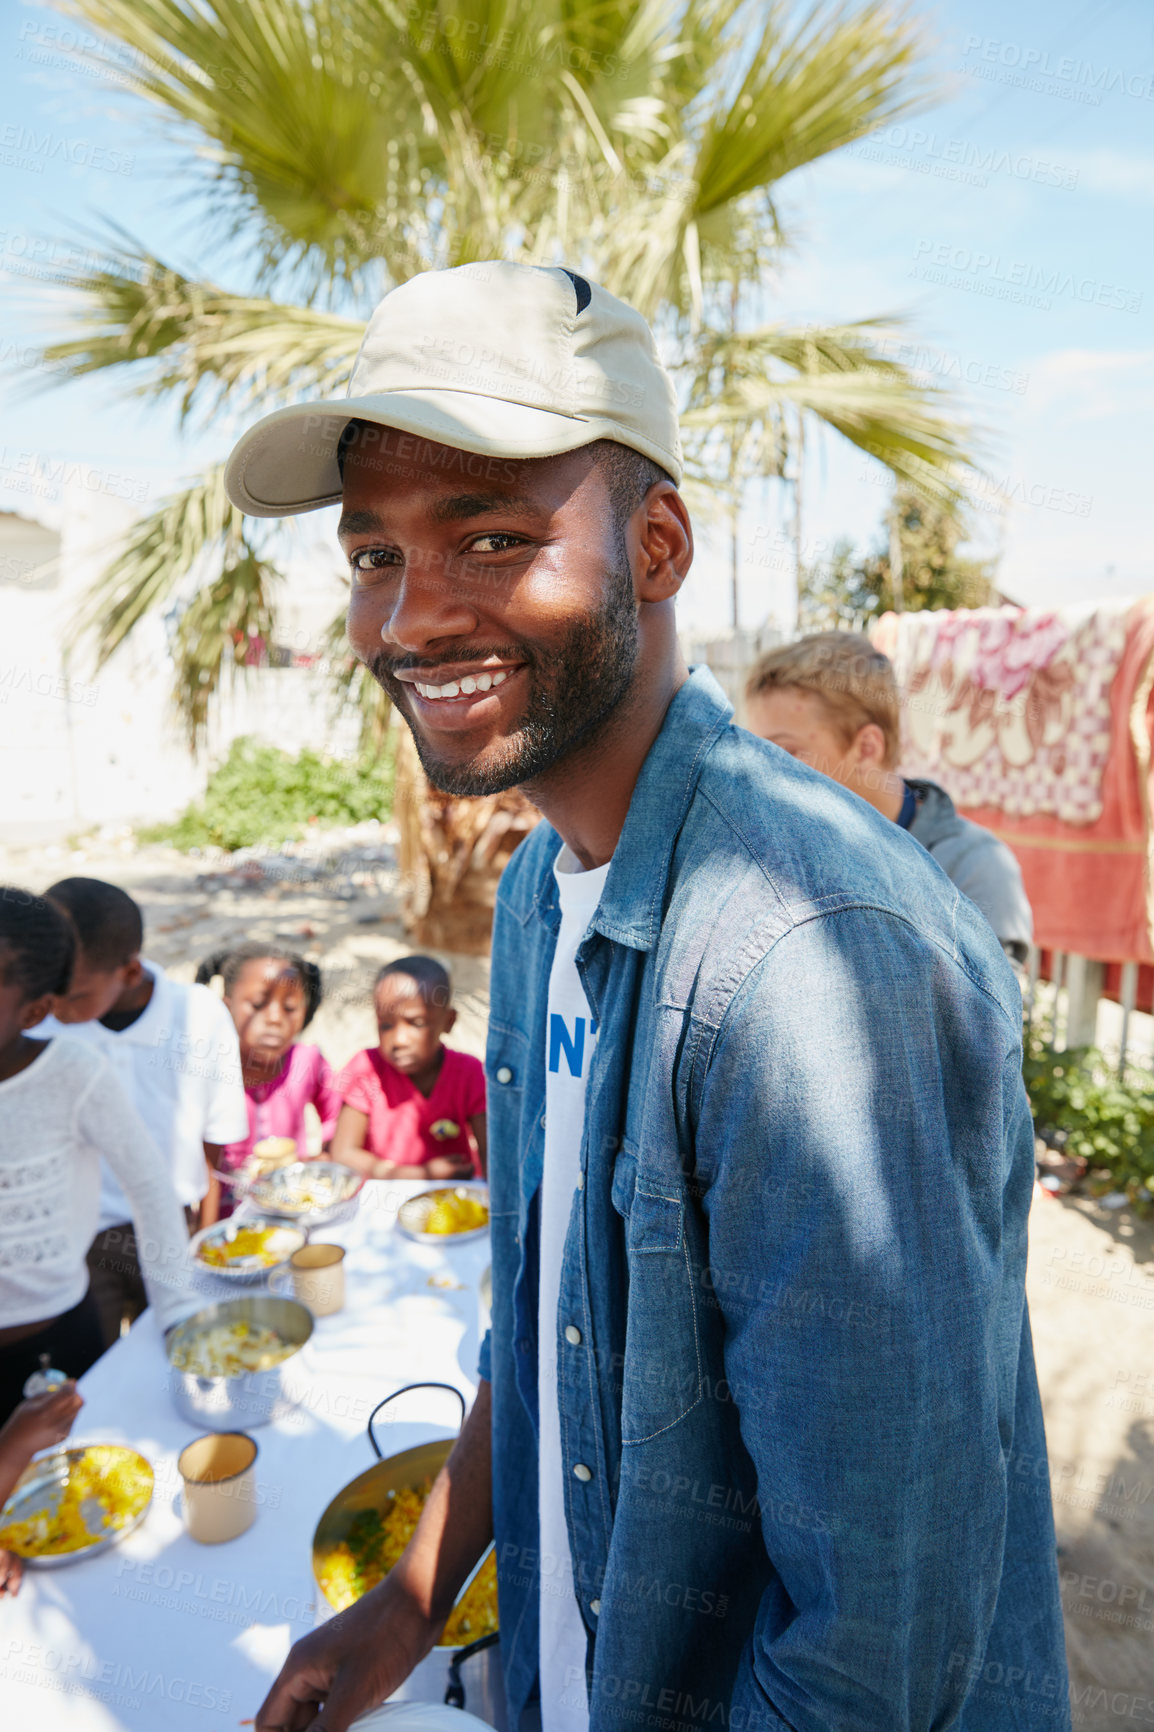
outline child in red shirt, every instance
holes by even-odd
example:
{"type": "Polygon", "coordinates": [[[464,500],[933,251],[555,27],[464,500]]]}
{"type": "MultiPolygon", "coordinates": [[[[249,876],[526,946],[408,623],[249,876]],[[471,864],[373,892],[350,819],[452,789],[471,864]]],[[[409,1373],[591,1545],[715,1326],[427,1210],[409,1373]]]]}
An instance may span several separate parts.
{"type": "Polygon", "coordinates": [[[485,1086],[483,1068],[478,1059],[442,1045],[456,1020],[448,972],[430,956],[407,956],[383,967],[374,986],[374,1003],[380,1035],[379,1046],[358,1053],[341,1072],[336,1083],[343,1102],[331,1147],[331,1157],[372,1178],[417,1178],[462,1179],[486,1174],[485,1086]]]}

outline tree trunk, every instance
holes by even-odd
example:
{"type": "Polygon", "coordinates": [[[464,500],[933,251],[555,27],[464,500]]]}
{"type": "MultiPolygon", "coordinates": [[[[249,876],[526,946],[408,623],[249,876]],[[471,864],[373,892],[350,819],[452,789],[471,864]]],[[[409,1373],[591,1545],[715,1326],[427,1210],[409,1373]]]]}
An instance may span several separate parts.
{"type": "Polygon", "coordinates": [[[507,859],[541,817],[536,809],[517,789],[481,798],[459,798],[432,788],[424,774],[407,726],[400,722],[396,762],[394,813],[400,832],[399,861],[402,879],[402,913],[406,931],[414,943],[433,949],[480,955],[489,952],[497,884],[507,859]]]}

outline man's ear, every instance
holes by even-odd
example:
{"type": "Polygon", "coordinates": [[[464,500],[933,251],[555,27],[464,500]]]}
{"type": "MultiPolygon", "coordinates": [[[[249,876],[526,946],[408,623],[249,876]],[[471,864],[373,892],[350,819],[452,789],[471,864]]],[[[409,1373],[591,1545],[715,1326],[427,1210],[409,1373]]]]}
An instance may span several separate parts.
{"type": "Polygon", "coordinates": [[[145,972],[139,952],[124,966],[123,989],[128,990],[133,988],[140,984],[144,977],[145,972]]]}
{"type": "Polygon", "coordinates": [[[55,995],[43,994],[25,1004],[20,1013],[20,1028],[22,1033],[36,1026],[54,1011],[56,1000],[55,995]]]}
{"type": "Polygon", "coordinates": [[[692,526],[683,498],[671,482],[660,481],[650,489],[643,504],[634,515],[629,527],[637,536],[636,550],[631,546],[637,596],[643,602],[669,601],[677,594],[691,566],[694,550],[692,526]]]}
{"type": "Polygon", "coordinates": [[[454,1026],[457,1019],[457,1012],[455,1008],[450,1007],[446,1010],[443,1031],[446,1033],[450,1032],[454,1026]]]}

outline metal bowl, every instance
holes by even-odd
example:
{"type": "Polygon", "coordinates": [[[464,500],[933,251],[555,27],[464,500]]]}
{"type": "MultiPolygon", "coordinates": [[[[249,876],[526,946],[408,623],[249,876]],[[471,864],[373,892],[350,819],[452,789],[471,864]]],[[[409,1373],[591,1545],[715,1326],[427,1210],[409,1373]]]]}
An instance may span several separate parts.
{"type": "MultiPolygon", "coordinates": [[[[26,1519],[45,1509],[55,1513],[68,1482],[70,1472],[92,1447],[111,1449],[142,1464],[152,1476],[152,1465],[135,1450],[119,1445],[81,1445],[56,1450],[34,1462],[26,1469],[0,1515],[0,1526],[26,1519]]],[[[99,1507],[91,1512],[86,1508],[87,1500],[79,1506],[93,1540],[86,1546],[69,1551],[24,1557],[29,1568],[57,1568],[89,1558],[113,1545],[128,1535],[144,1520],[152,1501],[151,1485],[148,1496],[137,1512],[119,1528],[109,1530],[101,1528],[99,1507]]]]}
{"type": "Polygon", "coordinates": [[[189,1242],[188,1256],[198,1271],[227,1281],[248,1282],[257,1281],[287,1263],[292,1254],[306,1242],[306,1232],[299,1227],[286,1224],[284,1219],[259,1217],[232,1217],[201,1230],[189,1242]],[[278,1237],[270,1249],[277,1253],[271,1263],[258,1258],[237,1259],[225,1267],[206,1262],[201,1254],[201,1246],[223,1242],[241,1229],[248,1230],[270,1229],[278,1237]]]}
{"type": "Polygon", "coordinates": [[[180,1345],[218,1325],[243,1321],[272,1329],[297,1351],[307,1343],[313,1331],[313,1317],[307,1308],[294,1299],[259,1295],[224,1301],[206,1307],[174,1328],[166,1339],[173,1398],[180,1413],[193,1424],[212,1431],[245,1430],[268,1422],[293,1404],[283,1389],[283,1375],[288,1359],[267,1370],[208,1378],[171,1366],[173,1353],[180,1345]]]}
{"type": "MultiPolygon", "coordinates": [[[[314,1534],[312,1550],[313,1573],[321,1600],[331,1605],[321,1581],[324,1564],[330,1552],[347,1538],[357,1515],[370,1510],[383,1512],[388,1508],[391,1493],[404,1489],[420,1489],[427,1481],[434,1480],[448,1458],[456,1440],[451,1438],[424,1443],[381,1460],[357,1477],[332,1499],[321,1517],[314,1534]]],[[[492,1550],[490,1544],[462,1587],[457,1601],[465,1595],[492,1550]]],[[[439,1643],[443,1652],[456,1652],[455,1648],[439,1643]]]]}
{"type": "MultiPolygon", "coordinates": [[[[430,1381],[401,1387],[379,1402],[368,1419],[367,1436],[378,1461],[346,1486],[329,1503],[314,1532],[312,1551],[313,1571],[321,1601],[332,1604],[322,1583],[322,1573],[329,1554],[349,1537],[355,1518],[366,1511],[386,1512],[394,1493],[405,1489],[420,1490],[440,1473],[454,1446],[456,1438],[436,1439],[383,1458],[374,1430],[374,1422],[385,1406],[417,1389],[437,1389],[452,1394],[460,1404],[462,1422],[465,1414],[465,1398],[455,1386],[430,1381]]],[[[495,1630],[466,1645],[438,1644],[438,1649],[463,1657],[496,1641],[495,1630]]],[[[454,1604],[459,1603],[492,1553],[491,1543],[463,1584],[454,1604]]]]}
{"type": "Polygon", "coordinates": [[[397,1223],[402,1232],[419,1243],[442,1246],[466,1243],[481,1237],[489,1232],[488,1218],[483,1225],[447,1234],[436,1234],[425,1231],[425,1225],[438,1199],[446,1195],[470,1196],[483,1206],[488,1214],[489,1198],[487,1186],[479,1184],[444,1185],[413,1196],[401,1204],[397,1216],[397,1223]]]}
{"type": "Polygon", "coordinates": [[[364,1183],[364,1177],[338,1162],[318,1160],[294,1162],[254,1181],[246,1193],[260,1209],[268,1214],[318,1226],[329,1220],[359,1193],[364,1183]],[[303,1189],[314,1199],[323,1197],[328,1200],[299,1200],[303,1189]]]}

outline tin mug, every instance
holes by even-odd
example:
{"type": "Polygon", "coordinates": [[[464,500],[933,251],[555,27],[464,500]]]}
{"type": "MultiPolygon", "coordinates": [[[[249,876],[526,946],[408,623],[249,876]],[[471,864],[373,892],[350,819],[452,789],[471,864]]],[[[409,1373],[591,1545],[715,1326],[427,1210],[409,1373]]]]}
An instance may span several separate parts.
{"type": "Polygon", "coordinates": [[[306,1306],[314,1317],[325,1317],[339,1312],[345,1304],[344,1246],[312,1242],[299,1248],[288,1260],[295,1298],[306,1306]]]}
{"type": "Polygon", "coordinates": [[[184,1522],[190,1537],[199,1543],[214,1544],[237,1538],[251,1527],[256,1517],[255,1466],[258,1450],[256,1442],[244,1432],[219,1432],[200,1437],[187,1445],[177,1460],[182,1483],[184,1522]]]}

